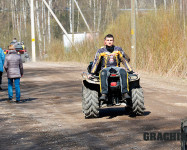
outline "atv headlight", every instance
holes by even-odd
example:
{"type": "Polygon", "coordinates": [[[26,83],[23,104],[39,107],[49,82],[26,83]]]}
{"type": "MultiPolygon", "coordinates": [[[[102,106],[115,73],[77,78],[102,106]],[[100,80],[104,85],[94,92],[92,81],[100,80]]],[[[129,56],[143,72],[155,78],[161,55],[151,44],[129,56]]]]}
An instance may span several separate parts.
{"type": "Polygon", "coordinates": [[[131,76],[130,78],[133,80],[137,79],[139,77],[135,76],[131,76]]]}
{"type": "Polygon", "coordinates": [[[129,76],[129,78],[131,81],[138,80],[138,75],[133,75],[129,76]]]}

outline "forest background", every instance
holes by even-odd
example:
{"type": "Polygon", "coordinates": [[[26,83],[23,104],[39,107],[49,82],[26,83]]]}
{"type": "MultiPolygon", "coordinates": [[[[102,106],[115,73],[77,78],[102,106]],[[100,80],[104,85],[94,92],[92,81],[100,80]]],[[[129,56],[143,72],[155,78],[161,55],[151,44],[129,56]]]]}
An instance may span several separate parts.
{"type": "MultiPolygon", "coordinates": [[[[64,34],[42,1],[43,0],[34,0],[36,44],[36,55],[38,61],[70,61],[88,63],[93,60],[97,49],[103,46],[103,39],[106,34],[110,33],[114,35],[115,39],[115,45],[122,47],[125,52],[131,57],[131,0],[77,0],[79,6],[94,36],[85,40],[81,43],[75,45],[76,49],[72,47],[68,49],[64,48],[63,37],[64,34]]],[[[183,78],[187,78],[187,50],[186,27],[186,15],[187,7],[186,0],[135,0],[136,4],[136,44],[137,56],[136,63],[137,69],[158,73],[162,75],[173,76],[178,76],[183,78]]],[[[0,46],[5,50],[15,36],[19,42],[23,41],[31,57],[31,30],[30,7],[30,0],[0,0],[0,46]]],[[[69,34],[74,33],[90,33],[82,17],[75,4],[73,10],[72,5],[72,0],[46,0],[63,26],[69,34]]]]}

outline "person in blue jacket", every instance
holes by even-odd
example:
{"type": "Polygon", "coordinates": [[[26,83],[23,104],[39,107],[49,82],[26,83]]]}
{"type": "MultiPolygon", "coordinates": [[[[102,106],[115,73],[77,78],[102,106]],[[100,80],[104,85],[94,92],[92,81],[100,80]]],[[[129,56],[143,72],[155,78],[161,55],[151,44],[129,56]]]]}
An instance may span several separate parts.
{"type": "Polygon", "coordinates": [[[1,83],[2,85],[2,78],[3,72],[3,68],[5,57],[4,50],[3,52],[2,48],[0,48],[0,90],[2,90],[1,83]]]}

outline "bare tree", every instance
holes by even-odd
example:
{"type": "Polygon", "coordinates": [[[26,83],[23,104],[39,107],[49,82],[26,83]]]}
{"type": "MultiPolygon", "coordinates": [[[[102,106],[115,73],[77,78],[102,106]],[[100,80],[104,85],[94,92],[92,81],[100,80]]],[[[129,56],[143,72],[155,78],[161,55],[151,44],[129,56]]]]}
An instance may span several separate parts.
{"type": "Polygon", "coordinates": [[[186,2],[187,1],[183,0],[183,19],[184,25],[183,23],[184,29],[184,38],[186,38],[186,2]]]}
{"type": "Polygon", "coordinates": [[[154,0],[154,5],[155,13],[157,11],[157,7],[156,0],[154,0]]]}
{"type": "MultiPolygon", "coordinates": [[[[51,21],[50,16],[50,11],[48,9],[48,40],[50,44],[51,40],[51,26],[50,19],[51,21]]],[[[52,7],[52,0],[49,0],[49,5],[51,9],[52,7]]]]}
{"type": "Polygon", "coordinates": [[[182,16],[183,3],[183,0],[178,1],[180,2],[179,6],[180,4],[180,16],[182,16]]]}
{"type": "Polygon", "coordinates": [[[27,18],[27,9],[25,0],[23,2],[23,7],[22,5],[23,9],[24,23],[24,28],[25,38],[27,35],[27,31],[26,33],[27,27],[27,22],[26,24],[27,18]]]}
{"type": "Polygon", "coordinates": [[[40,58],[42,58],[42,54],[41,41],[42,43],[41,35],[40,26],[39,13],[39,7],[38,0],[36,0],[36,16],[37,20],[36,18],[37,22],[37,29],[38,33],[39,45],[39,50],[40,58]]]}
{"type": "Polygon", "coordinates": [[[167,6],[165,5],[167,5],[166,0],[164,0],[164,7],[166,11],[167,6]]]}
{"type": "MultiPolygon", "coordinates": [[[[79,11],[77,11],[78,15],[77,13],[77,34],[79,32],[80,20],[80,15],[79,11]]],[[[78,3],[78,2],[77,1],[77,3],[78,3]]]]}
{"type": "Polygon", "coordinates": [[[44,53],[45,54],[46,53],[45,49],[46,45],[45,47],[46,43],[46,38],[45,34],[46,28],[46,14],[45,10],[44,6],[45,8],[43,1],[42,2],[42,27],[43,31],[42,29],[43,37],[43,50],[42,54],[43,52],[42,57],[44,53]]]}
{"type": "Polygon", "coordinates": [[[101,0],[99,0],[99,10],[98,23],[97,31],[100,31],[100,27],[101,19],[101,6],[102,8],[101,4],[101,0]]]}
{"type": "Polygon", "coordinates": [[[93,0],[94,13],[94,20],[93,18],[94,22],[94,31],[95,33],[96,25],[96,4],[95,0],[93,0]]]}
{"type": "Polygon", "coordinates": [[[72,8],[71,3],[72,5],[72,0],[69,0],[69,15],[70,29],[70,33],[72,33],[72,8]]]}
{"type": "Polygon", "coordinates": [[[18,5],[16,0],[16,10],[17,14],[16,17],[17,29],[19,38],[19,42],[21,40],[21,36],[20,25],[19,15],[17,5],[18,5]]]}
{"type": "Polygon", "coordinates": [[[92,8],[92,0],[89,1],[90,8],[92,8]]]}

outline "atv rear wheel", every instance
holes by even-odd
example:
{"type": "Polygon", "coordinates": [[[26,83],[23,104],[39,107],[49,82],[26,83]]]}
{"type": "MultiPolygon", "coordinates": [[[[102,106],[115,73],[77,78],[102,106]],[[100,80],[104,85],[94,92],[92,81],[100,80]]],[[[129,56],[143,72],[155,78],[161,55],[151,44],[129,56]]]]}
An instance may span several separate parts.
{"type": "Polygon", "coordinates": [[[99,108],[98,93],[96,90],[90,89],[90,88],[85,86],[83,82],[82,89],[82,108],[84,115],[85,113],[85,118],[95,118],[99,117],[99,108]]]}
{"type": "Polygon", "coordinates": [[[181,139],[182,137],[181,142],[181,150],[187,150],[187,126],[181,126],[181,139]]]}
{"type": "Polygon", "coordinates": [[[144,105],[144,101],[143,90],[142,88],[134,88],[136,89],[132,89],[131,93],[132,105],[132,110],[133,114],[142,116],[144,113],[144,109],[145,109],[144,105]]]}

